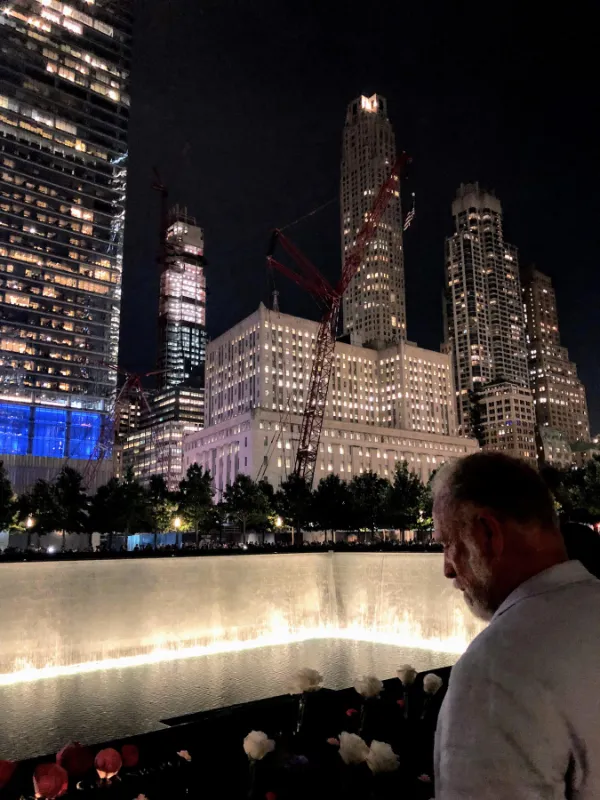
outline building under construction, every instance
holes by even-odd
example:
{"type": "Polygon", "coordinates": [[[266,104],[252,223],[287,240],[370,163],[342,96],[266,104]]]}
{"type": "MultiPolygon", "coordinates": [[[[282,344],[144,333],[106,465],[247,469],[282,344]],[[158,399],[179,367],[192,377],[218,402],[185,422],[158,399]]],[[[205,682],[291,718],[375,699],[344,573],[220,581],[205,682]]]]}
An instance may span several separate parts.
{"type": "Polygon", "coordinates": [[[204,268],[204,233],[185,209],[176,207],[169,214],[165,230],[161,235],[161,273],[160,277],[158,365],[157,376],[159,388],[157,393],[147,398],[135,423],[118,447],[117,476],[131,467],[135,476],[145,482],[153,475],[162,475],[171,489],[176,489],[181,476],[183,436],[203,428],[204,422],[204,372],[206,353],[206,284],[204,268]]]}

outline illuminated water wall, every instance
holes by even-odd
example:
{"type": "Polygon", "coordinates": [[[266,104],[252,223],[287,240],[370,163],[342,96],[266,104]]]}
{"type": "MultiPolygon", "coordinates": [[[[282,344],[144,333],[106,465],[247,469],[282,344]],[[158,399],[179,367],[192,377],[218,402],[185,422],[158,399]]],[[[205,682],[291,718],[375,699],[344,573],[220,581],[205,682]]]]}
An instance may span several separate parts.
{"type": "Polygon", "coordinates": [[[441,556],[436,554],[308,554],[12,564],[0,565],[0,611],[3,620],[0,641],[0,685],[114,667],[122,667],[318,638],[344,638],[393,644],[448,653],[460,653],[481,628],[466,609],[460,596],[443,577],[441,556]]]}

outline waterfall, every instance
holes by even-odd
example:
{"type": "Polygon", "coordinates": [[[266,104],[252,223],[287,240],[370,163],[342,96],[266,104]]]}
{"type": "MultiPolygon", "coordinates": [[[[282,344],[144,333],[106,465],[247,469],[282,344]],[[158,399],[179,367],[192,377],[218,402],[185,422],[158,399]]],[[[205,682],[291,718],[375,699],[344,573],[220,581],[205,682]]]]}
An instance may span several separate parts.
{"type": "Polygon", "coordinates": [[[328,553],[123,559],[90,561],[1,564],[0,569],[0,607],[2,615],[2,636],[0,640],[0,685],[61,675],[275,645],[315,638],[342,638],[385,643],[449,653],[460,653],[483,626],[469,614],[459,594],[442,575],[442,556],[438,554],[384,553],[328,553]]]}

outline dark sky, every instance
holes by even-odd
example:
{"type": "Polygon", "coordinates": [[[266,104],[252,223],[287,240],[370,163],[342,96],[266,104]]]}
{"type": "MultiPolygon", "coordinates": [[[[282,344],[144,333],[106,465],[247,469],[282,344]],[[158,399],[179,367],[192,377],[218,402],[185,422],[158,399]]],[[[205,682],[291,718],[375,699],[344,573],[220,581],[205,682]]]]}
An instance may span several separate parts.
{"type": "MultiPolygon", "coordinates": [[[[477,181],[496,192],[504,205],[505,238],[519,248],[522,263],[534,262],[553,278],[558,295],[560,331],[587,387],[593,432],[600,426],[600,275],[598,267],[598,188],[597,63],[590,4],[569,4],[554,12],[551,5],[529,4],[540,9],[540,16],[523,14],[526,3],[478,3],[377,1],[358,3],[316,0],[139,0],[133,71],[129,185],[122,318],[121,362],[127,369],[150,370],[155,365],[158,286],[156,258],[160,197],[151,190],[152,166],[157,165],[173,201],[186,206],[205,231],[209,294],[207,311],[209,334],[214,337],[253,311],[268,295],[265,255],[270,229],[290,222],[337,195],[342,132],[346,105],[359,94],[385,95],[398,146],[413,157],[409,181],[417,196],[417,218],[406,239],[406,267],[408,335],[422,346],[438,348],[442,337],[442,296],[445,236],[451,232],[450,205],[459,182],[477,181]]],[[[331,280],[340,271],[338,200],[288,232],[331,280]]],[[[316,317],[313,301],[280,278],[282,311],[316,317]]]]}

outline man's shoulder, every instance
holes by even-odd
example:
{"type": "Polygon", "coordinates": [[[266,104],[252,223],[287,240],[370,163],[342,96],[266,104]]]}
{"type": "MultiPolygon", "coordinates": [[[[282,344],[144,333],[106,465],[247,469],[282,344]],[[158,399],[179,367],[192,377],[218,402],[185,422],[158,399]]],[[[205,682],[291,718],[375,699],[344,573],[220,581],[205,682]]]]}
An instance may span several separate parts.
{"type": "Polygon", "coordinates": [[[600,662],[600,637],[589,636],[596,629],[600,615],[600,582],[590,576],[591,580],[564,586],[552,592],[526,597],[493,619],[485,629],[477,635],[454,667],[455,681],[459,676],[470,680],[474,675],[489,671],[491,667],[496,675],[506,668],[512,673],[530,670],[534,658],[536,671],[544,672],[546,668],[550,669],[558,653],[585,652],[588,657],[590,649],[596,650],[600,662]]]}
{"type": "Polygon", "coordinates": [[[475,637],[461,656],[452,669],[452,678],[455,682],[459,677],[469,679],[473,673],[479,674],[482,668],[496,648],[496,631],[489,625],[475,637]]]}

